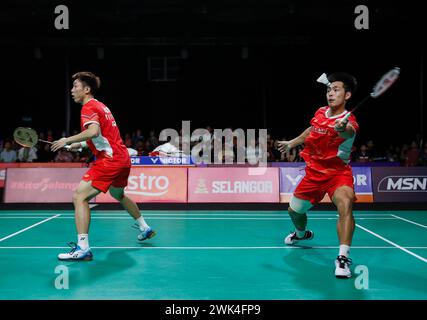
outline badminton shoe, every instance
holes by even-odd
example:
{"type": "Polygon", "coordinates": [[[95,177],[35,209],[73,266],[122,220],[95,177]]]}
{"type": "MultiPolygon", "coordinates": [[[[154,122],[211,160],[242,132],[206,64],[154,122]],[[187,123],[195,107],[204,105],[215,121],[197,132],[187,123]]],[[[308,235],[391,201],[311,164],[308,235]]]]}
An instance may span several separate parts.
{"type": "Polygon", "coordinates": [[[350,278],[351,276],[351,271],[349,267],[352,263],[352,260],[342,255],[340,255],[336,258],[335,263],[335,276],[338,278],[350,278]]]}
{"type": "Polygon", "coordinates": [[[88,248],[84,250],[79,247],[76,243],[72,242],[71,241],[68,245],[71,247],[71,251],[67,253],[62,253],[58,255],[58,259],[61,260],[75,261],[73,260],[81,261],[89,261],[93,259],[93,255],[89,248],[88,248]]]}
{"type": "Polygon", "coordinates": [[[292,245],[302,240],[310,240],[314,238],[314,232],[310,230],[306,230],[304,236],[300,238],[298,237],[296,232],[295,231],[290,233],[284,240],[284,243],[287,245],[292,245]]]}
{"type": "Polygon", "coordinates": [[[150,227],[147,228],[143,230],[139,230],[142,232],[138,235],[138,240],[141,241],[145,241],[143,240],[149,239],[155,236],[156,234],[156,232],[150,227]]]}

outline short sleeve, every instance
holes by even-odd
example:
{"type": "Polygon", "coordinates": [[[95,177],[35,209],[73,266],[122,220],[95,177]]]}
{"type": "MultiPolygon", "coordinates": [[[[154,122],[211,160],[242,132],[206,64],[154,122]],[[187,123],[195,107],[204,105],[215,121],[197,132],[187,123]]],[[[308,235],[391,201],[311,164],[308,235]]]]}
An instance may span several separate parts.
{"type": "Polygon", "coordinates": [[[351,114],[349,118],[349,122],[355,130],[357,133],[359,130],[359,125],[355,116],[353,115],[355,114],[351,114]]]}
{"type": "Polygon", "coordinates": [[[323,112],[323,113],[325,112],[325,108],[323,107],[322,107],[318,109],[315,113],[310,122],[311,126],[312,125],[314,124],[316,119],[319,115],[320,114],[323,112]]]}
{"type": "Polygon", "coordinates": [[[81,111],[81,122],[83,127],[87,127],[90,123],[95,123],[99,124],[99,116],[97,112],[92,108],[90,106],[84,105],[81,111]]]}

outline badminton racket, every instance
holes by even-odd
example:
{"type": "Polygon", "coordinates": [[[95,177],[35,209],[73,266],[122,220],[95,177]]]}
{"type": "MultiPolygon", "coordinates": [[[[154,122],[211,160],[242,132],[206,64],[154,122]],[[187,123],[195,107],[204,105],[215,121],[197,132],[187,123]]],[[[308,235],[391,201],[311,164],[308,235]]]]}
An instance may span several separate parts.
{"type": "MultiPolygon", "coordinates": [[[[19,127],[14,130],[13,135],[15,141],[19,144],[24,147],[33,147],[39,142],[47,143],[48,144],[52,144],[52,142],[38,138],[38,134],[37,133],[34,129],[26,127],[19,127]]],[[[64,147],[65,149],[70,150],[71,146],[68,145],[64,147]]],[[[77,150],[81,152],[81,149],[77,150]]]]}

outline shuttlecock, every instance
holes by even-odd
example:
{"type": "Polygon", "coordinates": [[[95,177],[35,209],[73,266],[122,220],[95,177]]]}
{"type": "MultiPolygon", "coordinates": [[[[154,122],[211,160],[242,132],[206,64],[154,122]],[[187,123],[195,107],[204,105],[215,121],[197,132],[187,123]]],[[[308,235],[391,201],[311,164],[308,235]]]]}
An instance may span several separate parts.
{"type": "Polygon", "coordinates": [[[322,83],[329,87],[331,84],[328,79],[326,74],[324,72],[317,80],[317,82],[322,83]]]}

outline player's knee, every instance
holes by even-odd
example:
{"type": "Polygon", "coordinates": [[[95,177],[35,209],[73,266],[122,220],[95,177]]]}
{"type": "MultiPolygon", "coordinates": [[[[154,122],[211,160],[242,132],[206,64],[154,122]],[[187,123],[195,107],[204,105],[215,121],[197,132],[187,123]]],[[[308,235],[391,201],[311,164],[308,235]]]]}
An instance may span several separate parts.
{"type": "Polygon", "coordinates": [[[340,197],[338,201],[342,207],[346,209],[351,208],[354,201],[354,196],[348,195],[344,195],[340,197]]]}
{"type": "Polygon", "coordinates": [[[348,196],[342,196],[344,197],[340,197],[337,201],[337,205],[338,211],[340,216],[351,216],[352,214],[352,206],[354,201],[354,197],[348,196]]]}
{"type": "Polygon", "coordinates": [[[115,194],[113,195],[112,195],[114,199],[120,202],[123,200],[124,196],[123,194],[119,195],[120,194],[115,194]]]}
{"type": "Polygon", "coordinates": [[[289,208],[288,209],[289,213],[293,213],[304,214],[312,207],[312,204],[307,200],[300,199],[294,196],[292,196],[289,204],[289,208]]]}
{"type": "Polygon", "coordinates": [[[124,192],[122,190],[120,191],[114,191],[110,190],[110,193],[113,198],[120,202],[123,200],[124,196],[124,192]]]}
{"type": "Polygon", "coordinates": [[[83,194],[78,192],[77,189],[73,194],[73,201],[74,203],[78,202],[82,202],[84,199],[83,194]]]}
{"type": "Polygon", "coordinates": [[[354,191],[347,187],[343,187],[336,190],[333,196],[333,199],[337,201],[339,203],[346,206],[352,205],[352,204],[355,200],[355,196],[354,191]]]}

